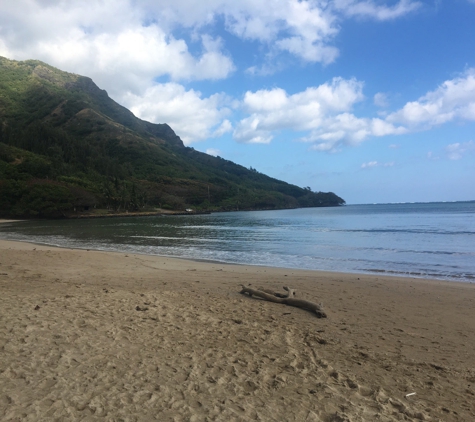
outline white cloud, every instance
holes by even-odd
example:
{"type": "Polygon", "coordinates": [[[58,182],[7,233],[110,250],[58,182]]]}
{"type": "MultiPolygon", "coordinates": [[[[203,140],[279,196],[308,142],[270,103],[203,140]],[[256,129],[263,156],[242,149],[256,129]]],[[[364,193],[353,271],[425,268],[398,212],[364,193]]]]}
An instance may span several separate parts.
{"type": "Polygon", "coordinates": [[[144,95],[136,95],[128,92],[121,100],[133,113],[142,119],[156,123],[168,123],[181,138],[186,145],[215,136],[219,136],[231,130],[230,122],[224,118],[231,112],[228,107],[229,99],[223,94],[215,94],[207,98],[203,98],[200,92],[185,89],[182,85],[176,83],[156,84],[147,89],[144,95]]]}
{"type": "Polygon", "coordinates": [[[388,107],[389,105],[389,101],[387,95],[388,94],[382,93],[381,92],[376,94],[375,94],[373,99],[374,103],[377,107],[384,108],[388,107]]]}
{"type": "Polygon", "coordinates": [[[271,133],[271,129],[269,128],[260,129],[260,122],[258,116],[251,116],[240,121],[233,133],[233,138],[239,142],[254,144],[268,144],[272,141],[273,137],[271,133]]]}
{"type": "MultiPolygon", "coordinates": [[[[302,113],[297,114],[308,123],[308,127],[296,124],[298,120],[294,120],[285,128],[291,128],[295,130],[309,130],[308,134],[301,139],[312,143],[312,150],[334,152],[340,150],[342,145],[357,145],[370,137],[379,137],[391,135],[399,135],[421,130],[426,130],[437,125],[456,120],[475,120],[475,69],[470,69],[461,76],[452,80],[445,81],[439,88],[426,94],[417,101],[407,103],[402,109],[390,114],[385,118],[360,118],[351,113],[349,109],[363,97],[361,85],[356,101],[348,101],[348,111],[332,113],[327,107],[319,107],[320,114],[313,114],[320,117],[312,120],[309,116],[302,113]]],[[[447,147],[447,154],[452,159],[459,159],[465,153],[472,150],[472,143],[461,144],[457,143],[447,147]]],[[[281,104],[275,97],[271,103],[280,110],[281,104]]],[[[292,118],[291,114],[281,110],[281,114],[285,114],[288,119],[292,118]]],[[[392,144],[389,148],[399,148],[397,144],[392,144]]],[[[274,118],[284,124],[287,120],[274,118]]],[[[261,98],[271,102],[272,98],[261,98]]],[[[382,100],[375,96],[374,101],[382,100]]],[[[268,111],[269,116],[276,113],[268,111]]],[[[271,136],[271,132],[267,132],[267,136],[271,136]]],[[[367,162],[364,167],[370,167],[367,162]]]]}
{"type": "Polygon", "coordinates": [[[363,17],[372,18],[381,21],[392,20],[413,12],[421,7],[422,3],[418,1],[408,0],[401,0],[392,6],[387,6],[379,4],[375,4],[375,2],[370,0],[363,1],[353,0],[334,0],[335,8],[341,11],[348,16],[363,17]]]}
{"type": "MultiPolygon", "coordinates": [[[[336,6],[311,0],[273,0],[272,5],[263,0],[243,0],[236,2],[221,0],[206,0],[199,2],[184,0],[103,0],[99,2],[38,0],[17,0],[13,2],[2,2],[0,17],[0,54],[16,59],[38,58],[63,69],[92,77],[97,84],[108,91],[112,97],[133,108],[140,117],[156,121],[167,121],[181,133],[186,143],[210,136],[219,136],[233,129],[230,121],[222,121],[224,109],[217,105],[217,95],[204,99],[195,91],[186,91],[177,84],[156,84],[157,78],[164,77],[173,82],[227,78],[235,68],[220,38],[209,36],[206,31],[222,18],[228,31],[244,40],[257,41],[267,48],[271,58],[280,52],[286,52],[309,62],[331,63],[338,55],[338,50],[330,44],[338,33],[342,15],[370,15],[377,19],[410,13],[413,2],[403,0],[393,7],[377,6],[367,1],[335,2],[336,6]],[[196,52],[191,48],[191,41],[173,36],[173,30],[187,28],[194,47],[200,46],[202,51],[196,52]]],[[[313,130],[327,120],[327,125],[332,126],[331,119],[348,120],[348,116],[335,117],[335,113],[348,111],[353,103],[362,99],[360,82],[335,80],[332,86],[325,84],[291,96],[282,91],[247,93],[244,102],[251,114],[250,118],[243,119],[235,130],[235,137],[241,141],[267,143],[272,139],[271,130],[294,127],[298,130],[313,130]],[[262,102],[268,96],[280,97],[284,104],[275,104],[276,110],[266,110],[262,102]]],[[[387,130],[376,120],[373,125],[381,130],[387,130]]],[[[336,137],[335,133],[318,135],[336,137]]],[[[353,137],[366,136],[362,133],[353,137]]]]}
{"type": "Polygon", "coordinates": [[[462,158],[465,154],[471,153],[475,151],[475,141],[469,141],[464,143],[456,143],[450,144],[444,149],[447,155],[450,160],[458,160],[462,158]]]}
{"type": "Polygon", "coordinates": [[[0,54],[16,59],[38,58],[69,71],[85,73],[95,78],[102,72],[110,74],[135,74],[128,79],[152,78],[167,74],[174,80],[187,79],[213,79],[226,77],[234,68],[231,58],[223,52],[225,46],[207,34],[220,18],[224,20],[227,31],[244,40],[252,40],[261,43],[272,55],[287,52],[309,62],[331,63],[338,57],[338,50],[331,44],[339,32],[342,19],[346,16],[366,15],[379,19],[394,18],[413,11],[418,3],[410,0],[401,0],[394,6],[375,5],[370,1],[340,0],[330,4],[314,0],[273,0],[271,4],[265,0],[241,0],[235,3],[224,0],[204,0],[196,3],[185,0],[104,0],[99,2],[30,0],[2,1],[0,17],[0,54]],[[174,39],[173,30],[184,28],[201,42],[203,50],[200,54],[190,54],[190,47],[184,39],[174,39]]]}
{"type": "Polygon", "coordinates": [[[0,54],[15,59],[24,59],[35,58],[45,61],[62,69],[90,76],[100,85],[114,95],[122,93],[127,90],[137,93],[149,87],[157,77],[166,76],[173,80],[197,80],[226,78],[235,69],[232,59],[222,51],[223,47],[221,40],[207,35],[198,36],[202,51],[193,55],[184,39],[177,39],[155,22],[145,25],[148,18],[146,11],[139,2],[104,0],[100,2],[85,3],[81,1],[57,2],[47,2],[18,0],[1,5],[0,22],[0,54]]]}
{"type": "Polygon", "coordinates": [[[369,161],[371,162],[363,163],[361,166],[362,169],[367,169],[377,167],[393,167],[395,164],[395,162],[380,163],[377,161],[369,161]]]}
{"type": "Polygon", "coordinates": [[[232,132],[233,129],[232,124],[228,119],[225,119],[216,130],[215,129],[211,136],[215,138],[218,138],[222,136],[227,133],[232,132]]]}
{"type": "Polygon", "coordinates": [[[243,39],[255,40],[273,47],[277,50],[286,51],[297,56],[306,61],[328,63],[334,61],[338,54],[338,50],[330,44],[339,31],[341,21],[344,17],[363,16],[381,20],[394,19],[413,12],[420,6],[420,2],[409,0],[401,0],[394,6],[376,5],[374,1],[346,0],[338,0],[331,2],[311,0],[274,0],[270,2],[265,0],[243,0],[232,2],[225,0],[210,0],[192,3],[188,0],[164,0],[157,2],[143,0],[137,3],[146,3],[148,8],[171,26],[179,24],[189,27],[198,27],[210,24],[220,17],[224,17],[226,30],[243,39]]]}
{"type": "Polygon", "coordinates": [[[309,62],[321,62],[325,64],[333,62],[338,55],[338,50],[334,47],[326,45],[326,42],[338,32],[332,16],[317,7],[312,7],[310,2],[300,2],[294,1],[289,3],[289,9],[286,15],[291,36],[278,40],[276,44],[278,48],[291,53],[309,62]]]}
{"type": "MultiPolygon", "coordinates": [[[[310,143],[313,150],[336,151],[344,144],[355,145],[370,137],[405,133],[456,119],[475,120],[475,71],[471,70],[459,78],[444,83],[441,87],[385,118],[361,118],[353,114],[354,105],[363,100],[363,83],[354,79],[334,78],[331,82],[293,94],[279,88],[245,93],[241,106],[246,115],[233,127],[230,100],[219,94],[204,97],[197,91],[185,88],[183,84],[191,81],[226,79],[236,68],[222,39],[215,35],[218,21],[224,22],[226,30],[245,41],[250,40],[259,44],[263,59],[248,71],[257,73],[274,72],[279,66],[279,61],[274,59],[283,53],[292,55],[306,62],[332,63],[339,54],[333,43],[345,18],[363,17],[381,21],[399,18],[417,10],[422,3],[412,0],[393,1],[391,7],[378,0],[335,0],[331,2],[316,0],[247,0],[232,2],[224,0],[160,0],[102,0],[97,2],[40,0],[2,1],[0,17],[0,55],[15,59],[38,58],[65,70],[90,76],[115,99],[133,110],[139,117],[156,122],[168,122],[187,144],[211,137],[218,137],[232,131],[236,141],[250,143],[271,143],[276,131],[290,130],[301,132],[301,140],[310,143]]],[[[387,107],[387,99],[382,92],[373,97],[376,105],[387,107]]]]}
{"type": "Polygon", "coordinates": [[[272,138],[272,131],[290,129],[300,131],[311,130],[321,126],[325,118],[329,115],[350,110],[354,103],[363,99],[362,92],[362,84],[354,79],[346,80],[339,78],[334,78],[331,83],[323,84],[317,87],[311,87],[301,92],[289,96],[286,91],[280,88],[269,90],[261,90],[254,92],[247,92],[244,97],[243,109],[251,115],[240,121],[234,132],[234,137],[239,141],[253,143],[269,143],[272,138]]]}
{"type": "Polygon", "coordinates": [[[419,130],[426,129],[452,121],[457,120],[475,120],[475,69],[473,68],[468,70],[461,76],[454,79],[445,81],[441,86],[434,91],[428,93],[416,101],[409,102],[401,109],[387,117],[387,122],[404,124],[413,130],[419,130]]]}
{"type": "Polygon", "coordinates": [[[262,0],[242,0],[238,2],[230,2],[223,0],[219,2],[214,2],[216,6],[215,13],[224,16],[226,28],[230,32],[244,40],[252,40],[260,42],[268,47],[273,54],[284,51],[297,56],[306,61],[328,63],[334,61],[338,54],[338,50],[332,46],[328,45],[339,31],[337,24],[337,16],[329,8],[314,1],[282,0],[273,0],[271,4],[262,0]]]}
{"type": "Polygon", "coordinates": [[[301,141],[312,143],[311,149],[322,151],[335,151],[344,143],[352,145],[356,145],[371,136],[383,136],[391,134],[399,134],[405,132],[404,128],[396,126],[379,118],[359,118],[350,112],[355,104],[363,100],[363,83],[354,79],[334,78],[331,82],[315,87],[308,88],[304,91],[291,95],[281,88],[277,88],[246,93],[243,102],[243,108],[249,115],[238,123],[234,132],[234,138],[240,142],[255,143],[268,143],[272,141],[274,131],[288,130],[308,132],[301,139],[301,141]]]}
{"type": "MultiPolygon", "coordinates": [[[[314,150],[333,152],[338,151],[342,145],[357,145],[370,137],[379,137],[391,135],[399,135],[428,129],[452,121],[475,121],[475,69],[469,69],[459,77],[446,81],[435,90],[427,93],[416,101],[409,102],[399,110],[380,118],[357,117],[352,111],[356,103],[363,100],[363,83],[354,79],[347,80],[335,77],[331,82],[291,95],[281,88],[245,93],[243,108],[249,115],[238,123],[234,132],[234,138],[240,142],[259,143],[270,143],[276,131],[287,130],[306,132],[300,141],[312,143],[310,148],[314,150]]],[[[452,153],[448,152],[451,157],[459,157],[463,148],[468,148],[466,144],[460,144],[452,153]]],[[[381,105],[385,98],[384,94],[377,94],[373,99],[381,105]]]]}
{"type": "Polygon", "coordinates": [[[89,76],[102,88],[106,89],[113,99],[130,108],[140,117],[155,122],[168,122],[187,144],[209,137],[220,136],[232,130],[231,123],[225,118],[230,112],[223,104],[223,95],[217,94],[205,98],[198,92],[187,89],[175,82],[179,81],[223,79],[229,76],[234,69],[232,59],[225,53],[222,39],[199,33],[194,38],[194,46],[201,50],[193,53],[184,39],[175,38],[169,30],[166,19],[156,20],[157,14],[150,14],[147,1],[107,0],[86,3],[79,0],[64,2],[40,0],[17,0],[13,2],[2,2],[0,17],[0,55],[19,60],[36,58],[65,70],[89,76]],[[170,83],[159,84],[155,81],[160,77],[170,80],[170,83]]]}
{"type": "Polygon", "coordinates": [[[220,155],[221,153],[222,152],[218,149],[213,148],[209,148],[206,150],[206,154],[211,155],[216,157],[220,155]]]}

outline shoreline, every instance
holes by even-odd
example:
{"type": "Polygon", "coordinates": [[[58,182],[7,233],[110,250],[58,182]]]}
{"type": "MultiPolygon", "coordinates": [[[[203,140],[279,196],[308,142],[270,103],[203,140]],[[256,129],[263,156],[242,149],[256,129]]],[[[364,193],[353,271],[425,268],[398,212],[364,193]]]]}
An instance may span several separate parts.
{"type": "Polygon", "coordinates": [[[248,268],[250,269],[291,273],[307,273],[325,276],[332,276],[355,277],[358,279],[362,277],[366,277],[370,279],[387,278],[390,280],[395,279],[402,281],[410,282],[425,281],[437,283],[462,284],[474,284],[469,281],[448,280],[433,278],[418,277],[414,275],[403,275],[374,272],[376,273],[354,272],[332,271],[286,267],[278,267],[254,264],[236,263],[213,260],[186,258],[173,256],[157,255],[138,252],[123,251],[103,250],[91,248],[83,248],[65,247],[29,241],[0,239],[0,250],[5,249],[8,245],[9,249],[22,250],[37,250],[59,250],[107,254],[120,256],[129,255],[174,261],[186,263],[189,265],[194,263],[198,264],[248,268]]]}
{"type": "Polygon", "coordinates": [[[83,419],[94,420],[226,420],[233,421],[266,420],[301,421],[386,421],[407,420],[462,421],[475,419],[475,286],[469,283],[390,276],[339,273],[214,263],[128,253],[59,248],[20,242],[0,240],[0,348],[0,418],[7,420],[83,419]],[[284,284],[296,289],[299,298],[322,303],[329,318],[319,319],[309,311],[239,295],[241,284],[281,291],[284,284]]]}
{"type": "MultiPolygon", "coordinates": [[[[31,220],[36,220],[40,221],[45,220],[66,220],[89,219],[117,218],[138,217],[179,216],[209,215],[215,213],[245,212],[272,211],[278,211],[299,209],[312,208],[332,208],[344,206],[346,204],[342,204],[338,205],[319,206],[311,207],[284,208],[258,209],[213,210],[193,211],[176,211],[172,210],[148,211],[140,212],[140,211],[104,213],[92,213],[84,212],[73,214],[64,215],[59,218],[31,218],[31,220]]],[[[0,223],[5,222],[26,221],[25,219],[15,220],[6,218],[2,220],[0,217],[0,223]]],[[[106,209],[102,209],[102,211],[107,211],[106,209]]]]}
{"type": "MultiPolygon", "coordinates": [[[[103,250],[84,247],[84,248],[53,245],[49,245],[44,243],[37,243],[33,241],[24,240],[4,240],[0,238],[1,241],[27,243],[33,245],[62,249],[116,253],[120,254],[125,253],[162,258],[166,258],[196,262],[200,262],[213,264],[228,265],[246,266],[258,268],[272,268],[290,271],[310,271],[333,274],[342,274],[360,276],[376,276],[394,278],[421,280],[432,280],[452,283],[475,284],[475,280],[472,278],[463,279],[447,278],[439,278],[432,276],[425,276],[414,273],[400,273],[383,270],[379,270],[355,271],[336,271],[316,269],[311,269],[287,267],[274,267],[265,265],[244,263],[238,263],[215,260],[210,260],[198,258],[192,258],[176,256],[157,255],[149,254],[133,251],[103,250]]],[[[22,221],[26,220],[12,220],[0,219],[0,224],[22,221]]]]}

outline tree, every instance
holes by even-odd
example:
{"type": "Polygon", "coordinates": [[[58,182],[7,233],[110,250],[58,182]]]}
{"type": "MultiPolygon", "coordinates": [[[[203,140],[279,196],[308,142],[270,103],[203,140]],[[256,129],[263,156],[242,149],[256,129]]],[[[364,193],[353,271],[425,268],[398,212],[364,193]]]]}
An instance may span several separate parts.
{"type": "Polygon", "coordinates": [[[50,183],[36,183],[29,185],[20,199],[13,207],[13,214],[21,216],[42,217],[64,217],[66,212],[72,208],[73,196],[66,187],[50,183]]]}

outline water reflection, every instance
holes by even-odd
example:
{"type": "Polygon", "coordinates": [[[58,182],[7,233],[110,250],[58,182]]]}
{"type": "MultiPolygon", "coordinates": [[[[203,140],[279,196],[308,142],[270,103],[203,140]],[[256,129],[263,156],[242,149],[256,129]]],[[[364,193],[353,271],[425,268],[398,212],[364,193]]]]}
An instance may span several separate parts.
{"type": "Polygon", "coordinates": [[[0,237],[15,240],[24,240],[56,246],[129,252],[258,265],[356,272],[387,272],[393,274],[414,274],[439,278],[471,280],[475,271],[475,203],[446,203],[442,204],[410,204],[350,206],[335,208],[307,209],[259,212],[222,213],[202,215],[46,221],[29,221],[0,225],[0,237]]]}

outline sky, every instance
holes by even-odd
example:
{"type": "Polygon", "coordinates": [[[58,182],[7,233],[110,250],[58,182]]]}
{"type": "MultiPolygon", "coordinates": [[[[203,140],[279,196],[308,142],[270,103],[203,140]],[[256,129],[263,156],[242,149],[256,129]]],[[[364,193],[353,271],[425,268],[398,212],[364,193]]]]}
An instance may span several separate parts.
{"type": "Polygon", "coordinates": [[[349,204],[475,200],[475,0],[113,0],[0,0],[0,55],[15,60],[38,59],[66,71],[90,77],[115,100],[141,118],[156,123],[168,123],[188,146],[314,191],[335,192],[349,204]]]}

